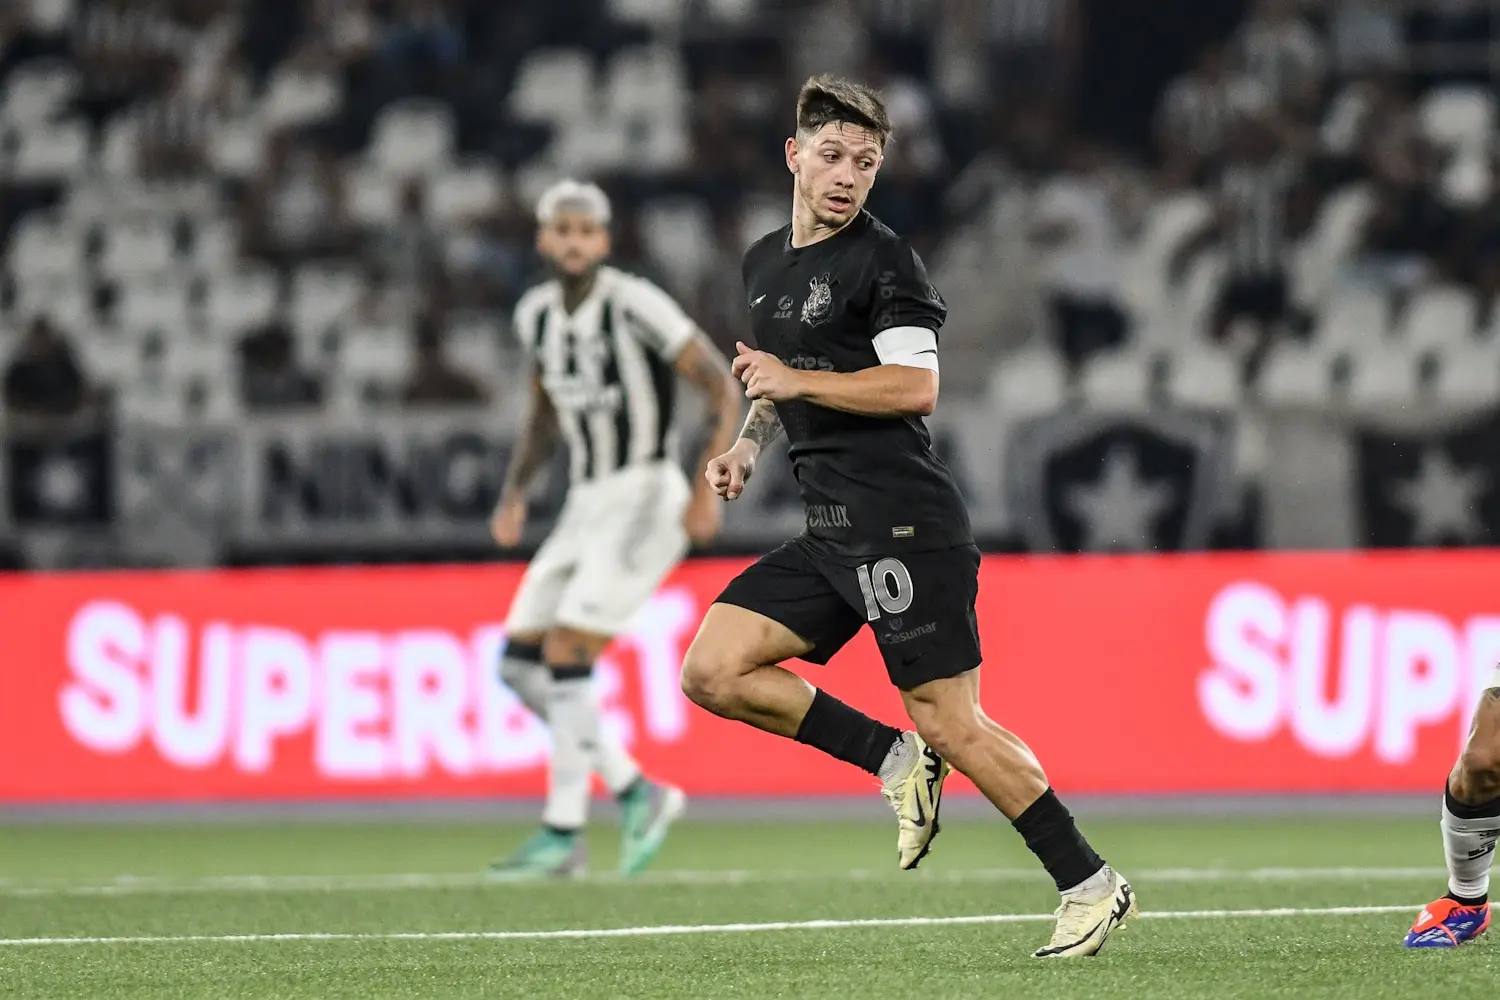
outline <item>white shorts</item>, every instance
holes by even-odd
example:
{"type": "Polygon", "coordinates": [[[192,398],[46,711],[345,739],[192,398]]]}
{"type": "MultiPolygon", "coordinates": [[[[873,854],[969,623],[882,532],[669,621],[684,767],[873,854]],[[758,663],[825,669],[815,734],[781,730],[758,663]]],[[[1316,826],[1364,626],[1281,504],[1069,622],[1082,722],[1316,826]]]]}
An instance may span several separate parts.
{"type": "Polygon", "coordinates": [[[510,633],[543,631],[556,625],[609,636],[623,633],[663,579],[685,555],[689,544],[682,522],[691,491],[684,473],[673,463],[661,461],[626,468],[600,480],[572,486],[556,526],[529,565],[510,609],[505,629],[510,633]]]}

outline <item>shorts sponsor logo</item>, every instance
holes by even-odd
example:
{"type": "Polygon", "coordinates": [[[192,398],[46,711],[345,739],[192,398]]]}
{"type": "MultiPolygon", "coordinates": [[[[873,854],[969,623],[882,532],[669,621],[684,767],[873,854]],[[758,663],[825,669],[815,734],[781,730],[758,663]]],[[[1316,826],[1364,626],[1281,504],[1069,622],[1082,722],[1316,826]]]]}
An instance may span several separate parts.
{"type": "Polygon", "coordinates": [[[933,634],[938,630],[937,622],[931,622],[906,630],[889,632],[883,637],[883,641],[888,644],[898,644],[907,642],[914,639],[933,634]]]}
{"type": "Polygon", "coordinates": [[[808,506],[806,523],[809,528],[853,528],[846,506],[841,504],[829,505],[814,504],[808,506]]]}

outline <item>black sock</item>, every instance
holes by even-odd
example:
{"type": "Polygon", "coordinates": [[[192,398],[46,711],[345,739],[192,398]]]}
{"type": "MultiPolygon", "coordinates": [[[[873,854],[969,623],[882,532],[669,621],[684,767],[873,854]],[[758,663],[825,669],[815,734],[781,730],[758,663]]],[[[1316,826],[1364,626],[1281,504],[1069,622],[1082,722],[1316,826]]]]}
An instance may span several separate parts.
{"type": "Polygon", "coordinates": [[[1454,901],[1465,907],[1476,908],[1484,905],[1487,901],[1487,895],[1483,895],[1476,897],[1463,897],[1451,892],[1445,893],[1445,897],[1454,901]]]}
{"type": "Polygon", "coordinates": [[[544,825],[544,829],[548,832],[554,835],[569,838],[575,838],[579,832],[577,828],[563,828],[550,825],[544,825]]]}
{"type": "Polygon", "coordinates": [[[1059,891],[1065,891],[1080,884],[1102,869],[1105,863],[1095,852],[1077,828],[1071,815],[1050,787],[1012,823],[1014,827],[1054,880],[1059,891]]]}
{"type": "Polygon", "coordinates": [[[795,737],[797,741],[816,748],[838,759],[852,764],[876,776],[891,748],[900,737],[900,731],[873,719],[820,690],[816,690],[814,699],[799,727],[795,737]]]}
{"type": "Polygon", "coordinates": [[[1500,798],[1494,799],[1473,805],[1462,802],[1456,798],[1445,783],[1444,797],[1447,810],[1454,816],[1461,819],[1484,819],[1500,817],[1500,798]]]}

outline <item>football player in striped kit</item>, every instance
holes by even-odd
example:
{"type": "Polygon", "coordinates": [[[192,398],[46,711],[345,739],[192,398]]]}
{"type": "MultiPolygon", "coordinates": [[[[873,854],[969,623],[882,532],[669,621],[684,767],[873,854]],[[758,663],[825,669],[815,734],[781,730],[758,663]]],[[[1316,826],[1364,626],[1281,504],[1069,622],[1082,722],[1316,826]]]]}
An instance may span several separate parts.
{"type": "Polygon", "coordinates": [[[500,677],[552,729],[553,753],[542,829],[510,857],[489,867],[493,877],[516,878],[575,874],[587,867],[580,831],[586,822],[592,773],[599,774],[622,808],[621,873],[632,875],[650,863],[685,804],[682,791],[644,775],[627,750],[600,730],[599,707],[591,679],[593,661],[622,632],[691,545],[710,542],[720,527],[719,499],[701,476],[690,486],[676,456],[675,396],[679,377],[703,393],[712,423],[702,464],[731,445],[740,416],[739,390],[726,361],[671,297],[648,281],[604,264],[610,250],[610,203],[596,185],[563,180],[544,193],[538,204],[538,247],[555,276],[524,294],[515,311],[515,332],[532,363],[531,408],[493,518],[492,533],[503,548],[519,544],[526,516],[528,488],[562,437],[572,466],[569,493],[556,526],[532,560],[510,609],[500,677]]]}

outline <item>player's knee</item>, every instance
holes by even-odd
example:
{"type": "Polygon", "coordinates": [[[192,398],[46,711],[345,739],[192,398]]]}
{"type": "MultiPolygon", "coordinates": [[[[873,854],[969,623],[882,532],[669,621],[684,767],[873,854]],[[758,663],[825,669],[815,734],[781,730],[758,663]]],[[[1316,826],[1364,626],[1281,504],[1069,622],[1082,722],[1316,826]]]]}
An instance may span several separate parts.
{"type": "Polygon", "coordinates": [[[1462,777],[1469,783],[1491,788],[1500,786],[1500,740],[1470,738],[1461,754],[1458,769],[1462,777]]]}
{"type": "Polygon", "coordinates": [[[929,705],[912,712],[912,718],[918,733],[939,755],[961,770],[974,755],[976,746],[984,738],[984,730],[974,712],[947,706],[929,705]]]}
{"type": "Polygon", "coordinates": [[[733,699],[734,681],[738,673],[730,658],[695,641],[684,657],[681,674],[681,685],[684,695],[695,704],[711,712],[722,715],[733,699]]]}
{"type": "Polygon", "coordinates": [[[582,666],[592,664],[609,641],[607,637],[560,626],[548,630],[542,642],[542,656],[546,663],[556,665],[582,666]]]}
{"type": "Polygon", "coordinates": [[[531,669],[542,662],[542,653],[543,633],[516,633],[507,637],[506,642],[501,651],[499,666],[499,674],[502,681],[512,687],[531,669]]]}

